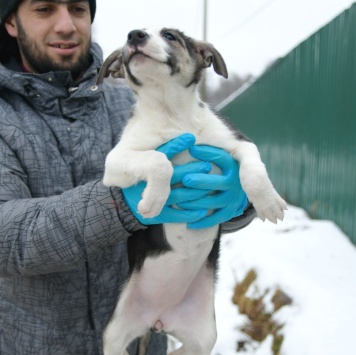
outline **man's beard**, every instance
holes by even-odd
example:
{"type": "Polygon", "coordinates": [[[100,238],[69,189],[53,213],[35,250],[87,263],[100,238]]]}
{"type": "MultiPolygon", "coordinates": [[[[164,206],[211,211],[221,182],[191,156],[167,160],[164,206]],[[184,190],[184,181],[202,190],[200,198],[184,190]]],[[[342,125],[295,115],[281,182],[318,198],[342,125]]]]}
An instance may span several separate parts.
{"type": "Polygon", "coordinates": [[[50,57],[44,53],[41,53],[36,43],[27,36],[22,26],[19,18],[17,17],[18,36],[17,39],[19,48],[30,67],[29,69],[33,70],[35,73],[42,74],[54,71],[70,71],[74,80],[80,77],[83,72],[88,68],[91,62],[90,45],[90,41],[88,41],[87,47],[76,61],[72,62],[72,56],[63,56],[60,62],[56,62],[50,57]]]}

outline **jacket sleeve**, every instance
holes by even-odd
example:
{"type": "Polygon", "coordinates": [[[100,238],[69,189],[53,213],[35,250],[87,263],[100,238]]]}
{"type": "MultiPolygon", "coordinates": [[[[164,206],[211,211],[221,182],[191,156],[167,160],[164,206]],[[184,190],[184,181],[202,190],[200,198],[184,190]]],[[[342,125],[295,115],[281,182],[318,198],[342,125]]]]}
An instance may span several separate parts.
{"type": "Polygon", "coordinates": [[[54,272],[74,268],[82,263],[96,253],[98,249],[107,247],[127,238],[136,229],[142,228],[124,202],[120,188],[107,188],[99,180],[91,182],[68,191],[60,195],[46,198],[32,198],[26,183],[26,175],[15,155],[1,139],[0,141],[0,276],[8,276],[19,275],[26,276],[54,272]]]}
{"type": "Polygon", "coordinates": [[[256,216],[256,212],[252,204],[250,202],[246,208],[245,207],[244,213],[240,216],[234,218],[226,222],[221,225],[221,229],[222,233],[226,233],[226,234],[235,232],[249,225],[256,216]]]}

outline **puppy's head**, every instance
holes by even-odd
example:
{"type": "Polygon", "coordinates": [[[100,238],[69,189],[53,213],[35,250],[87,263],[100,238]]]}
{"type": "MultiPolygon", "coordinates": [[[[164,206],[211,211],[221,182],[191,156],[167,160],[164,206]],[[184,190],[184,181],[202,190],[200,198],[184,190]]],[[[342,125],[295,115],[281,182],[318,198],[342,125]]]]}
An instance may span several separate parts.
{"type": "Polygon", "coordinates": [[[174,29],[162,28],[164,29],[156,29],[134,30],[129,33],[127,41],[124,47],[114,52],[105,60],[98,77],[97,83],[102,82],[104,78],[111,75],[115,78],[125,78],[132,87],[136,90],[140,87],[150,83],[153,84],[169,82],[173,80],[178,84],[187,87],[198,84],[201,78],[203,69],[212,65],[216,73],[226,78],[228,75],[225,63],[221,55],[210,43],[194,40],[178,30],[174,29]]]}

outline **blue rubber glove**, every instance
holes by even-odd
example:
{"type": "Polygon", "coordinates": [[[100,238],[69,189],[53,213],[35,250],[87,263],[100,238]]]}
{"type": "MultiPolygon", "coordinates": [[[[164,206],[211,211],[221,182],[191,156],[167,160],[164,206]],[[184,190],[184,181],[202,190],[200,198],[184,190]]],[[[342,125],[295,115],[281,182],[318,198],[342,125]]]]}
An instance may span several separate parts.
{"type": "Polygon", "coordinates": [[[188,223],[188,228],[195,229],[209,228],[217,224],[220,224],[242,214],[248,204],[248,200],[246,194],[242,189],[239,177],[239,164],[233,159],[229,153],[221,149],[210,146],[205,146],[201,145],[190,148],[190,154],[195,158],[202,161],[212,162],[221,169],[221,175],[195,173],[184,176],[182,180],[183,185],[190,188],[212,190],[220,191],[217,194],[211,195],[189,202],[179,203],[178,206],[184,209],[195,210],[200,210],[204,208],[215,210],[214,213],[198,221],[188,223]]]}
{"type": "MultiPolygon", "coordinates": [[[[172,189],[169,197],[161,212],[158,216],[151,218],[144,218],[137,212],[137,206],[142,197],[142,193],[146,186],[146,182],[142,181],[135,185],[127,188],[122,189],[125,200],[128,206],[140,223],[146,225],[166,223],[190,223],[195,222],[203,218],[207,215],[208,211],[205,207],[199,208],[194,208],[194,210],[185,209],[181,210],[171,207],[172,204],[177,204],[191,200],[199,199],[208,195],[212,190],[189,188],[184,187],[180,188],[172,189]]],[[[192,147],[195,143],[195,139],[194,135],[187,133],[175,138],[161,146],[157,150],[165,154],[169,160],[176,155],[192,147]]],[[[171,181],[171,185],[182,182],[183,177],[189,174],[200,174],[204,175],[210,171],[212,167],[209,162],[202,161],[198,161],[174,167],[174,172],[171,181]]]]}

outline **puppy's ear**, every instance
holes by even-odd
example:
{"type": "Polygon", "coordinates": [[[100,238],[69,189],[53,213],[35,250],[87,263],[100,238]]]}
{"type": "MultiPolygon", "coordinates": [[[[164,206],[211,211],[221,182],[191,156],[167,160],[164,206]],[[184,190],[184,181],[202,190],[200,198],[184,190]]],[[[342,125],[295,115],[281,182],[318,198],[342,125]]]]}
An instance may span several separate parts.
{"type": "Polygon", "coordinates": [[[203,67],[205,68],[210,67],[212,63],[213,65],[214,71],[225,78],[228,78],[228,74],[227,70],[226,65],[223,58],[219,52],[217,51],[213,45],[207,42],[203,42],[199,41],[201,42],[196,42],[196,52],[202,56],[203,63],[203,67]]]}
{"type": "Polygon", "coordinates": [[[122,64],[122,53],[121,49],[119,49],[110,54],[109,56],[104,62],[100,70],[97,80],[97,84],[99,84],[106,78],[110,75],[115,78],[124,78],[124,74],[122,64]]]}

